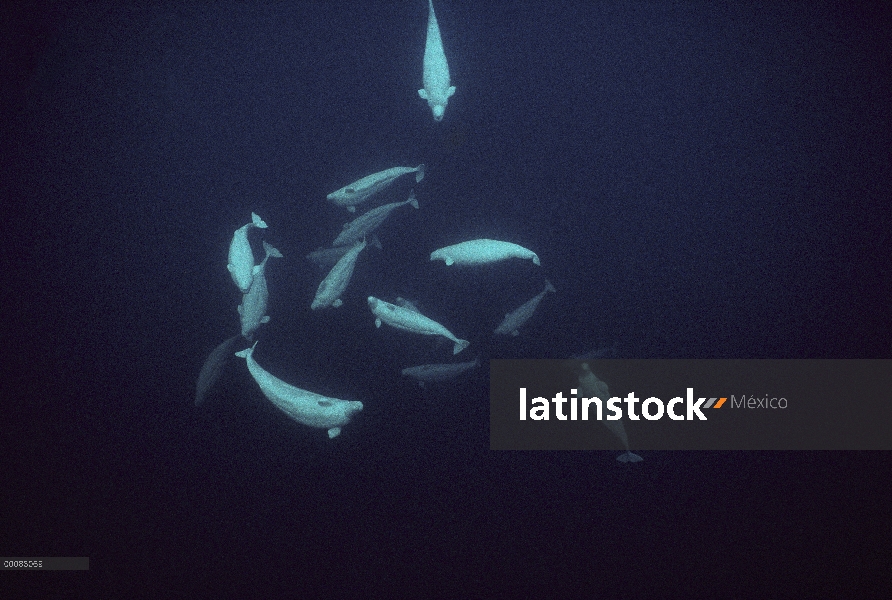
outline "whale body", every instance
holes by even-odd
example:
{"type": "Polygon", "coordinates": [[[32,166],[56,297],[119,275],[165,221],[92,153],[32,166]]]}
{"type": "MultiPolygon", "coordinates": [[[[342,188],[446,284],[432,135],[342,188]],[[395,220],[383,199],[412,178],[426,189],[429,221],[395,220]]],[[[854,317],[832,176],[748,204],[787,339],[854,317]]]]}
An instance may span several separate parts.
{"type": "Polygon", "coordinates": [[[252,347],[236,353],[235,356],[245,358],[250,372],[265,396],[278,408],[294,420],[302,424],[318,428],[327,429],[329,438],[333,438],[340,434],[342,427],[350,422],[353,415],[363,409],[363,403],[358,401],[349,401],[328,397],[295,387],[275,377],[259,366],[252,356],[256,345],[256,341],[252,347]]]}
{"type": "Polygon", "coordinates": [[[340,297],[346,289],[352,276],[358,255],[366,246],[366,240],[358,242],[346,253],[339,260],[320,284],[315,297],[311,305],[311,309],[315,310],[331,306],[336,308],[342,305],[342,301],[340,297]]]}
{"type": "MultiPolygon", "coordinates": [[[[315,264],[320,268],[326,268],[330,270],[338,261],[345,254],[352,248],[347,244],[346,246],[338,246],[330,248],[321,248],[306,255],[306,258],[315,264]]],[[[372,234],[369,238],[369,246],[375,247],[382,250],[382,245],[376,234],[372,234]]]]}
{"type": "Polygon", "coordinates": [[[540,265],[540,261],[537,255],[528,249],[513,243],[487,239],[477,239],[442,248],[431,253],[430,260],[443,260],[447,266],[455,264],[460,265],[479,265],[499,262],[513,258],[527,259],[532,261],[535,265],[540,265]]]}
{"type": "Polygon", "coordinates": [[[350,246],[341,246],[329,248],[321,248],[306,255],[306,258],[321,268],[330,268],[334,266],[340,258],[350,250],[350,246]]]}
{"type": "MultiPolygon", "coordinates": [[[[610,398],[609,391],[607,384],[596,377],[591,371],[587,362],[580,365],[581,371],[579,378],[580,394],[590,398],[594,397],[602,399],[605,403],[610,398]]],[[[621,462],[639,462],[643,460],[640,456],[630,451],[628,439],[622,420],[611,420],[605,419],[600,422],[617,437],[619,438],[625,448],[625,452],[617,457],[617,460],[621,462]]]]}
{"type": "Polygon", "coordinates": [[[357,205],[364,202],[374,195],[390,186],[400,176],[411,173],[416,173],[416,183],[422,181],[426,166],[422,164],[416,167],[395,167],[367,176],[327,195],[327,199],[336,205],[344,207],[350,212],[355,212],[357,205]]]}
{"type": "Polygon", "coordinates": [[[440,382],[452,379],[463,373],[480,365],[479,357],[473,361],[457,363],[433,364],[428,364],[405,368],[401,371],[402,375],[411,377],[417,380],[422,388],[426,382],[440,382]]]}
{"type": "Polygon", "coordinates": [[[382,322],[398,329],[424,335],[442,336],[454,342],[453,354],[457,354],[469,345],[468,341],[459,339],[442,325],[416,311],[389,303],[373,297],[369,296],[367,300],[369,307],[376,318],[375,325],[380,328],[382,322]]]}
{"type": "Polygon", "coordinates": [[[387,204],[372,209],[348,223],[334,241],[333,244],[334,247],[352,244],[364,238],[380,226],[394,210],[407,204],[411,205],[416,209],[420,208],[413,190],[406,201],[387,204]]]}
{"type": "Polygon", "coordinates": [[[429,14],[427,34],[423,63],[423,88],[418,91],[419,96],[427,101],[436,122],[442,121],[448,100],[455,92],[456,88],[450,85],[450,74],[432,1],[429,0],[429,14]]]}
{"type": "Polygon", "coordinates": [[[415,312],[421,312],[417,306],[413,301],[401,297],[397,297],[394,302],[395,305],[402,307],[415,312]]]}
{"type": "Polygon", "coordinates": [[[270,257],[282,258],[282,254],[270,244],[263,242],[266,255],[260,265],[255,266],[252,272],[252,279],[250,287],[247,293],[243,294],[242,302],[238,307],[242,328],[242,335],[251,342],[254,333],[260,325],[269,322],[270,318],[266,314],[268,299],[268,290],[265,275],[265,266],[270,257]]]}
{"type": "Polygon", "coordinates": [[[219,379],[226,364],[232,355],[231,350],[237,340],[240,336],[237,334],[218,345],[209,355],[202,367],[197,380],[196,385],[195,405],[200,406],[204,401],[209,391],[219,379]]]}
{"type": "Polygon", "coordinates": [[[235,231],[230,244],[227,268],[233,280],[243,294],[247,292],[250,286],[254,264],[254,258],[248,238],[248,230],[253,227],[262,228],[267,228],[267,224],[257,215],[252,212],[252,222],[241,227],[235,231]]]}
{"type": "Polygon", "coordinates": [[[541,292],[518,308],[507,314],[501,324],[495,329],[494,334],[500,334],[511,335],[515,336],[519,335],[519,328],[529,320],[545,295],[550,292],[553,293],[556,291],[552,284],[546,279],[545,288],[541,292]]]}

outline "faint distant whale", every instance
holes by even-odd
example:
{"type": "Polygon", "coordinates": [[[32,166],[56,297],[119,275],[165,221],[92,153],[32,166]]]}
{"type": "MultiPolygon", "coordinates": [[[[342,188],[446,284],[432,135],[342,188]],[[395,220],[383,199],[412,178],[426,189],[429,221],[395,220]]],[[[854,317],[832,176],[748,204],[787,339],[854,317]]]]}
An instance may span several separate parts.
{"type": "MultiPolygon", "coordinates": [[[[338,246],[330,248],[321,248],[306,255],[306,258],[321,268],[330,268],[334,266],[342,256],[350,250],[352,246],[349,245],[345,246],[338,246]]],[[[370,246],[382,249],[381,242],[375,233],[368,238],[370,246]]]]}
{"type": "Polygon", "coordinates": [[[455,264],[460,265],[479,265],[493,263],[515,258],[532,260],[535,265],[540,265],[540,261],[537,255],[528,249],[513,243],[488,239],[475,239],[439,249],[431,253],[430,260],[443,260],[447,266],[455,264]]]}
{"type": "Polygon", "coordinates": [[[518,308],[508,314],[494,332],[496,334],[509,334],[515,336],[519,335],[519,328],[527,322],[532,316],[537,307],[545,295],[550,292],[552,293],[557,292],[550,281],[546,280],[545,287],[541,292],[518,308]]]}
{"type": "Polygon", "coordinates": [[[327,199],[336,205],[344,207],[350,212],[355,212],[357,205],[364,202],[374,195],[390,186],[400,176],[411,173],[416,173],[416,183],[422,181],[425,173],[425,164],[414,167],[395,167],[367,176],[327,195],[327,199]]]}
{"type": "Polygon", "coordinates": [[[415,312],[421,312],[418,307],[414,302],[401,297],[397,297],[394,302],[395,305],[411,310],[415,312]]]}
{"type": "Polygon", "coordinates": [[[226,364],[232,356],[231,350],[235,342],[240,336],[237,334],[226,340],[217,346],[210,354],[201,368],[196,384],[195,406],[200,406],[204,401],[209,391],[216,383],[219,379],[226,364]]]}
{"type": "Polygon", "coordinates": [[[442,336],[454,342],[453,354],[457,354],[469,345],[468,341],[459,339],[442,325],[414,310],[395,305],[370,296],[367,299],[369,307],[376,318],[375,323],[376,327],[380,327],[383,322],[400,330],[426,335],[442,336]]]}
{"type": "Polygon", "coordinates": [[[359,253],[366,247],[367,243],[364,239],[353,245],[351,249],[343,255],[320,284],[310,308],[315,310],[331,306],[336,308],[342,305],[341,296],[349,285],[359,253]]]}
{"type": "Polygon", "coordinates": [[[439,28],[432,2],[429,0],[429,16],[426,43],[423,61],[423,88],[418,91],[419,96],[428,102],[434,118],[437,122],[442,121],[448,100],[455,92],[456,88],[450,85],[450,77],[448,65],[445,55],[439,28]]]}
{"type": "Polygon", "coordinates": [[[457,363],[433,364],[426,364],[413,367],[407,367],[402,370],[402,375],[411,377],[418,380],[420,386],[424,387],[426,382],[440,382],[452,379],[463,373],[480,365],[480,359],[479,357],[473,361],[457,363]]]}
{"type": "Polygon", "coordinates": [[[251,227],[267,228],[267,224],[257,215],[252,212],[252,222],[245,225],[236,230],[231,241],[227,267],[233,280],[243,294],[247,292],[250,287],[254,265],[254,258],[248,238],[247,232],[251,227]]]}
{"type": "MultiPolygon", "coordinates": [[[[581,372],[579,376],[580,394],[590,398],[599,398],[606,403],[610,397],[609,390],[607,384],[596,377],[591,371],[587,362],[580,365],[581,372]]],[[[626,450],[627,451],[617,457],[617,460],[621,462],[638,462],[643,460],[640,456],[630,451],[628,439],[622,420],[611,420],[605,419],[600,422],[611,431],[615,436],[619,438],[626,450]]]]}
{"type": "Polygon", "coordinates": [[[277,407],[297,422],[313,427],[327,429],[329,438],[333,438],[340,434],[342,427],[350,422],[353,415],[363,409],[363,403],[358,401],[349,401],[328,397],[295,387],[273,376],[257,364],[252,355],[257,342],[253,346],[235,354],[246,359],[249,370],[265,396],[277,407]]]}

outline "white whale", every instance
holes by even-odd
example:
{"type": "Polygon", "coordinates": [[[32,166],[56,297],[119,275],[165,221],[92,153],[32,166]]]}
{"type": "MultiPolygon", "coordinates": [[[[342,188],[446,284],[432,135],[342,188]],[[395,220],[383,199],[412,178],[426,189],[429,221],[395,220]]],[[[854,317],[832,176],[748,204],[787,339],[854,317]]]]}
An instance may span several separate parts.
{"type": "Polygon", "coordinates": [[[240,336],[237,334],[218,345],[211,353],[206,360],[202,367],[197,380],[196,385],[195,405],[200,406],[204,401],[209,391],[219,379],[226,364],[232,356],[231,350],[237,340],[240,336]]]}
{"type": "MultiPolygon", "coordinates": [[[[351,246],[338,246],[330,248],[321,248],[306,255],[306,258],[315,264],[320,268],[331,269],[338,261],[345,254],[351,249],[351,246]]],[[[369,246],[375,247],[382,250],[382,245],[376,234],[369,236],[369,246]]]]}
{"type": "Polygon", "coordinates": [[[306,258],[321,268],[330,268],[334,266],[340,258],[350,250],[350,245],[330,248],[321,248],[306,255],[306,258]]]}
{"type": "Polygon", "coordinates": [[[363,203],[374,195],[390,186],[400,176],[411,173],[416,173],[416,183],[422,181],[425,171],[425,164],[414,167],[394,167],[365,177],[329,194],[326,198],[336,205],[344,207],[350,212],[355,212],[356,205],[363,203]]]}
{"type": "Polygon", "coordinates": [[[426,382],[440,382],[452,379],[463,373],[480,365],[479,357],[473,361],[457,363],[435,364],[428,364],[405,368],[401,371],[402,375],[411,377],[417,380],[422,388],[426,382]]]}
{"type": "Polygon", "coordinates": [[[412,301],[401,297],[397,297],[394,302],[395,305],[402,307],[415,312],[421,312],[416,304],[412,301]]]}
{"type": "Polygon", "coordinates": [[[277,407],[297,422],[313,427],[327,429],[329,438],[333,438],[339,435],[343,426],[350,422],[353,415],[363,409],[363,403],[358,401],[349,401],[328,397],[295,387],[273,376],[257,364],[252,355],[256,346],[256,342],[252,347],[236,353],[235,356],[246,358],[249,371],[259,386],[263,394],[277,407]]]}
{"type": "Polygon", "coordinates": [[[441,36],[433,6],[432,0],[429,0],[429,14],[427,36],[423,64],[423,88],[418,91],[419,96],[428,102],[434,118],[437,122],[442,121],[449,98],[455,93],[456,88],[450,85],[450,78],[448,65],[443,48],[441,36]]]}
{"type": "MultiPolygon", "coordinates": [[[[591,371],[587,362],[580,365],[582,371],[579,377],[580,395],[590,398],[595,397],[600,399],[606,403],[610,397],[609,390],[607,384],[596,377],[591,371]]],[[[639,462],[643,460],[640,456],[630,451],[628,439],[622,420],[611,420],[605,419],[600,422],[611,431],[615,436],[619,438],[626,450],[625,452],[617,457],[617,460],[621,462],[639,462]]]]}
{"type": "Polygon", "coordinates": [[[444,260],[447,266],[455,264],[460,265],[479,265],[499,262],[513,258],[530,259],[536,265],[540,265],[540,261],[537,255],[528,249],[513,243],[487,239],[477,239],[442,248],[431,253],[430,260],[444,260]]]}
{"type": "Polygon", "coordinates": [[[545,288],[541,292],[518,308],[507,314],[501,324],[495,329],[494,333],[515,336],[519,335],[519,328],[531,318],[538,305],[547,293],[556,291],[552,284],[546,279],[545,288]]]}
{"type": "Polygon", "coordinates": [[[387,204],[372,209],[345,225],[344,228],[334,241],[333,244],[334,247],[352,244],[366,237],[381,225],[394,210],[404,205],[409,204],[418,210],[419,206],[413,190],[406,201],[387,204]]]}
{"type": "Polygon", "coordinates": [[[335,265],[319,285],[310,309],[315,310],[331,306],[337,308],[343,303],[340,297],[346,289],[352,276],[358,255],[367,245],[364,239],[354,245],[335,265]]]}
{"type": "Polygon", "coordinates": [[[398,306],[370,296],[367,300],[370,308],[376,318],[375,325],[380,328],[381,324],[385,323],[398,329],[424,335],[442,336],[454,342],[453,354],[457,354],[469,345],[468,341],[459,339],[442,325],[416,311],[398,306]]]}
{"type": "Polygon", "coordinates": [[[248,238],[248,229],[253,227],[262,228],[267,228],[267,224],[257,215],[252,212],[252,222],[241,227],[235,231],[230,246],[227,267],[233,280],[243,294],[247,292],[250,287],[254,265],[254,258],[248,238]]]}
{"type": "Polygon", "coordinates": [[[266,242],[263,243],[266,255],[260,265],[255,266],[252,272],[252,282],[247,293],[243,295],[242,302],[238,307],[242,329],[242,334],[248,341],[252,340],[254,332],[258,329],[260,325],[269,322],[270,318],[266,313],[268,301],[268,290],[265,275],[265,266],[270,257],[282,258],[282,254],[275,248],[266,242]]]}

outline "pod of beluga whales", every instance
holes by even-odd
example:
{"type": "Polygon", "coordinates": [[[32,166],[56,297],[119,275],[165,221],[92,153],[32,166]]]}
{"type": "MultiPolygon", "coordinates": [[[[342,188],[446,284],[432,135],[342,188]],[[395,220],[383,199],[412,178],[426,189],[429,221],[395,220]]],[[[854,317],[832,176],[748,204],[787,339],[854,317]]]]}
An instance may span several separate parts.
{"type": "MultiPolygon", "coordinates": [[[[212,351],[202,369],[197,382],[195,404],[200,405],[221,374],[224,366],[232,356],[244,358],[249,372],[265,396],[284,413],[301,424],[326,430],[330,439],[338,436],[354,415],[363,409],[363,402],[329,397],[289,384],[266,371],[254,360],[255,332],[271,319],[266,313],[268,297],[265,270],[269,258],[283,258],[279,251],[264,241],[264,259],[256,265],[249,238],[250,229],[267,229],[267,225],[257,214],[251,213],[251,222],[235,230],[229,249],[228,271],[243,297],[238,309],[241,322],[241,334],[229,338],[212,351]],[[240,336],[254,344],[233,354],[240,336]]],[[[310,252],[307,258],[328,272],[319,284],[310,307],[313,311],[339,308],[361,254],[368,246],[383,247],[375,232],[395,210],[407,205],[419,210],[419,203],[412,188],[408,199],[371,208],[345,225],[329,247],[310,252]]],[[[396,298],[393,303],[368,295],[367,302],[377,328],[386,325],[413,334],[443,338],[451,342],[453,355],[460,354],[471,343],[456,336],[445,326],[424,315],[415,304],[402,298],[396,298]]],[[[417,92],[428,104],[436,122],[442,121],[450,97],[457,89],[450,84],[449,71],[432,2],[429,0],[429,18],[423,66],[423,88],[417,92]]],[[[512,242],[489,239],[473,239],[435,250],[430,255],[430,261],[443,261],[447,267],[489,265],[515,259],[528,260],[538,267],[542,263],[535,252],[512,242]]],[[[329,203],[353,213],[361,206],[373,200],[400,178],[413,174],[416,185],[424,179],[426,167],[421,164],[415,167],[394,167],[366,176],[327,195],[329,203]]],[[[417,365],[403,368],[402,375],[416,379],[422,388],[427,383],[448,381],[481,365],[478,355],[473,361],[417,365]]],[[[508,314],[492,332],[496,335],[517,335],[547,294],[557,292],[549,280],[545,280],[544,290],[508,314]]],[[[630,451],[622,422],[613,421],[607,426],[624,444],[626,452],[617,459],[625,462],[642,460],[630,451]]],[[[606,394],[606,385],[595,377],[585,364],[579,379],[581,388],[606,394]]]]}

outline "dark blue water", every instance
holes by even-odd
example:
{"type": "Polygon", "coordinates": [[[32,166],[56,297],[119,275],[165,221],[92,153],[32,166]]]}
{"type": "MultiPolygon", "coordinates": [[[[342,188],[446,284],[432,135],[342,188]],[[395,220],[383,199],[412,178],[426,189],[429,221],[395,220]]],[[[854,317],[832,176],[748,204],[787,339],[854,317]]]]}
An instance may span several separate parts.
{"type": "MultiPolygon", "coordinates": [[[[89,573],[6,573],[0,586],[46,586],[55,594],[82,595],[92,588],[157,597],[266,594],[443,597],[804,597],[839,589],[854,597],[889,597],[889,453],[645,453],[640,465],[619,465],[611,453],[495,453],[488,450],[488,380],[485,368],[458,382],[421,388],[399,375],[403,366],[447,360],[452,346],[376,328],[364,298],[407,296],[472,345],[458,358],[559,358],[611,347],[619,358],[890,358],[890,213],[890,21],[877,11],[849,7],[541,2],[518,5],[437,2],[436,9],[456,91],[440,124],[418,96],[428,7],[422,0],[406,3],[209,3],[156,7],[39,5],[7,20],[9,156],[14,167],[1,189],[11,199],[3,263],[6,316],[3,438],[6,444],[0,555],[91,557],[89,573]],[[257,362],[279,377],[319,392],[365,402],[365,409],[335,440],[286,418],[261,395],[241,359],[234,359],[203,407],[193,406],[195,378],[209,351],[239,330],[239,295],[225,267],[229,240],[254,210],[270,227],[250,234],[257,255],[264,239],[285,254],[267,268],[271,322],[258,333],[257,362]],[[384,250],[364,250],[341,308],[315,312],[308,308],[322,274],[303,255],[331,242],[350,215],[325,201],[326,194],[376,170],[426,163],[426,179],[414,187],[421,209],[401,208],[378,230],[384,250]],[[427,260],[431,250],[476,237],[506,239],[536,251],[543,266],[521,262],[459,270],[427,260]],[[542,290],[546,276],[556,288],[516,339],[491,335],[505,313],[542,290]]],[[[375,202],[405,200],[413,183],[406,177],[375,202]]]]}

